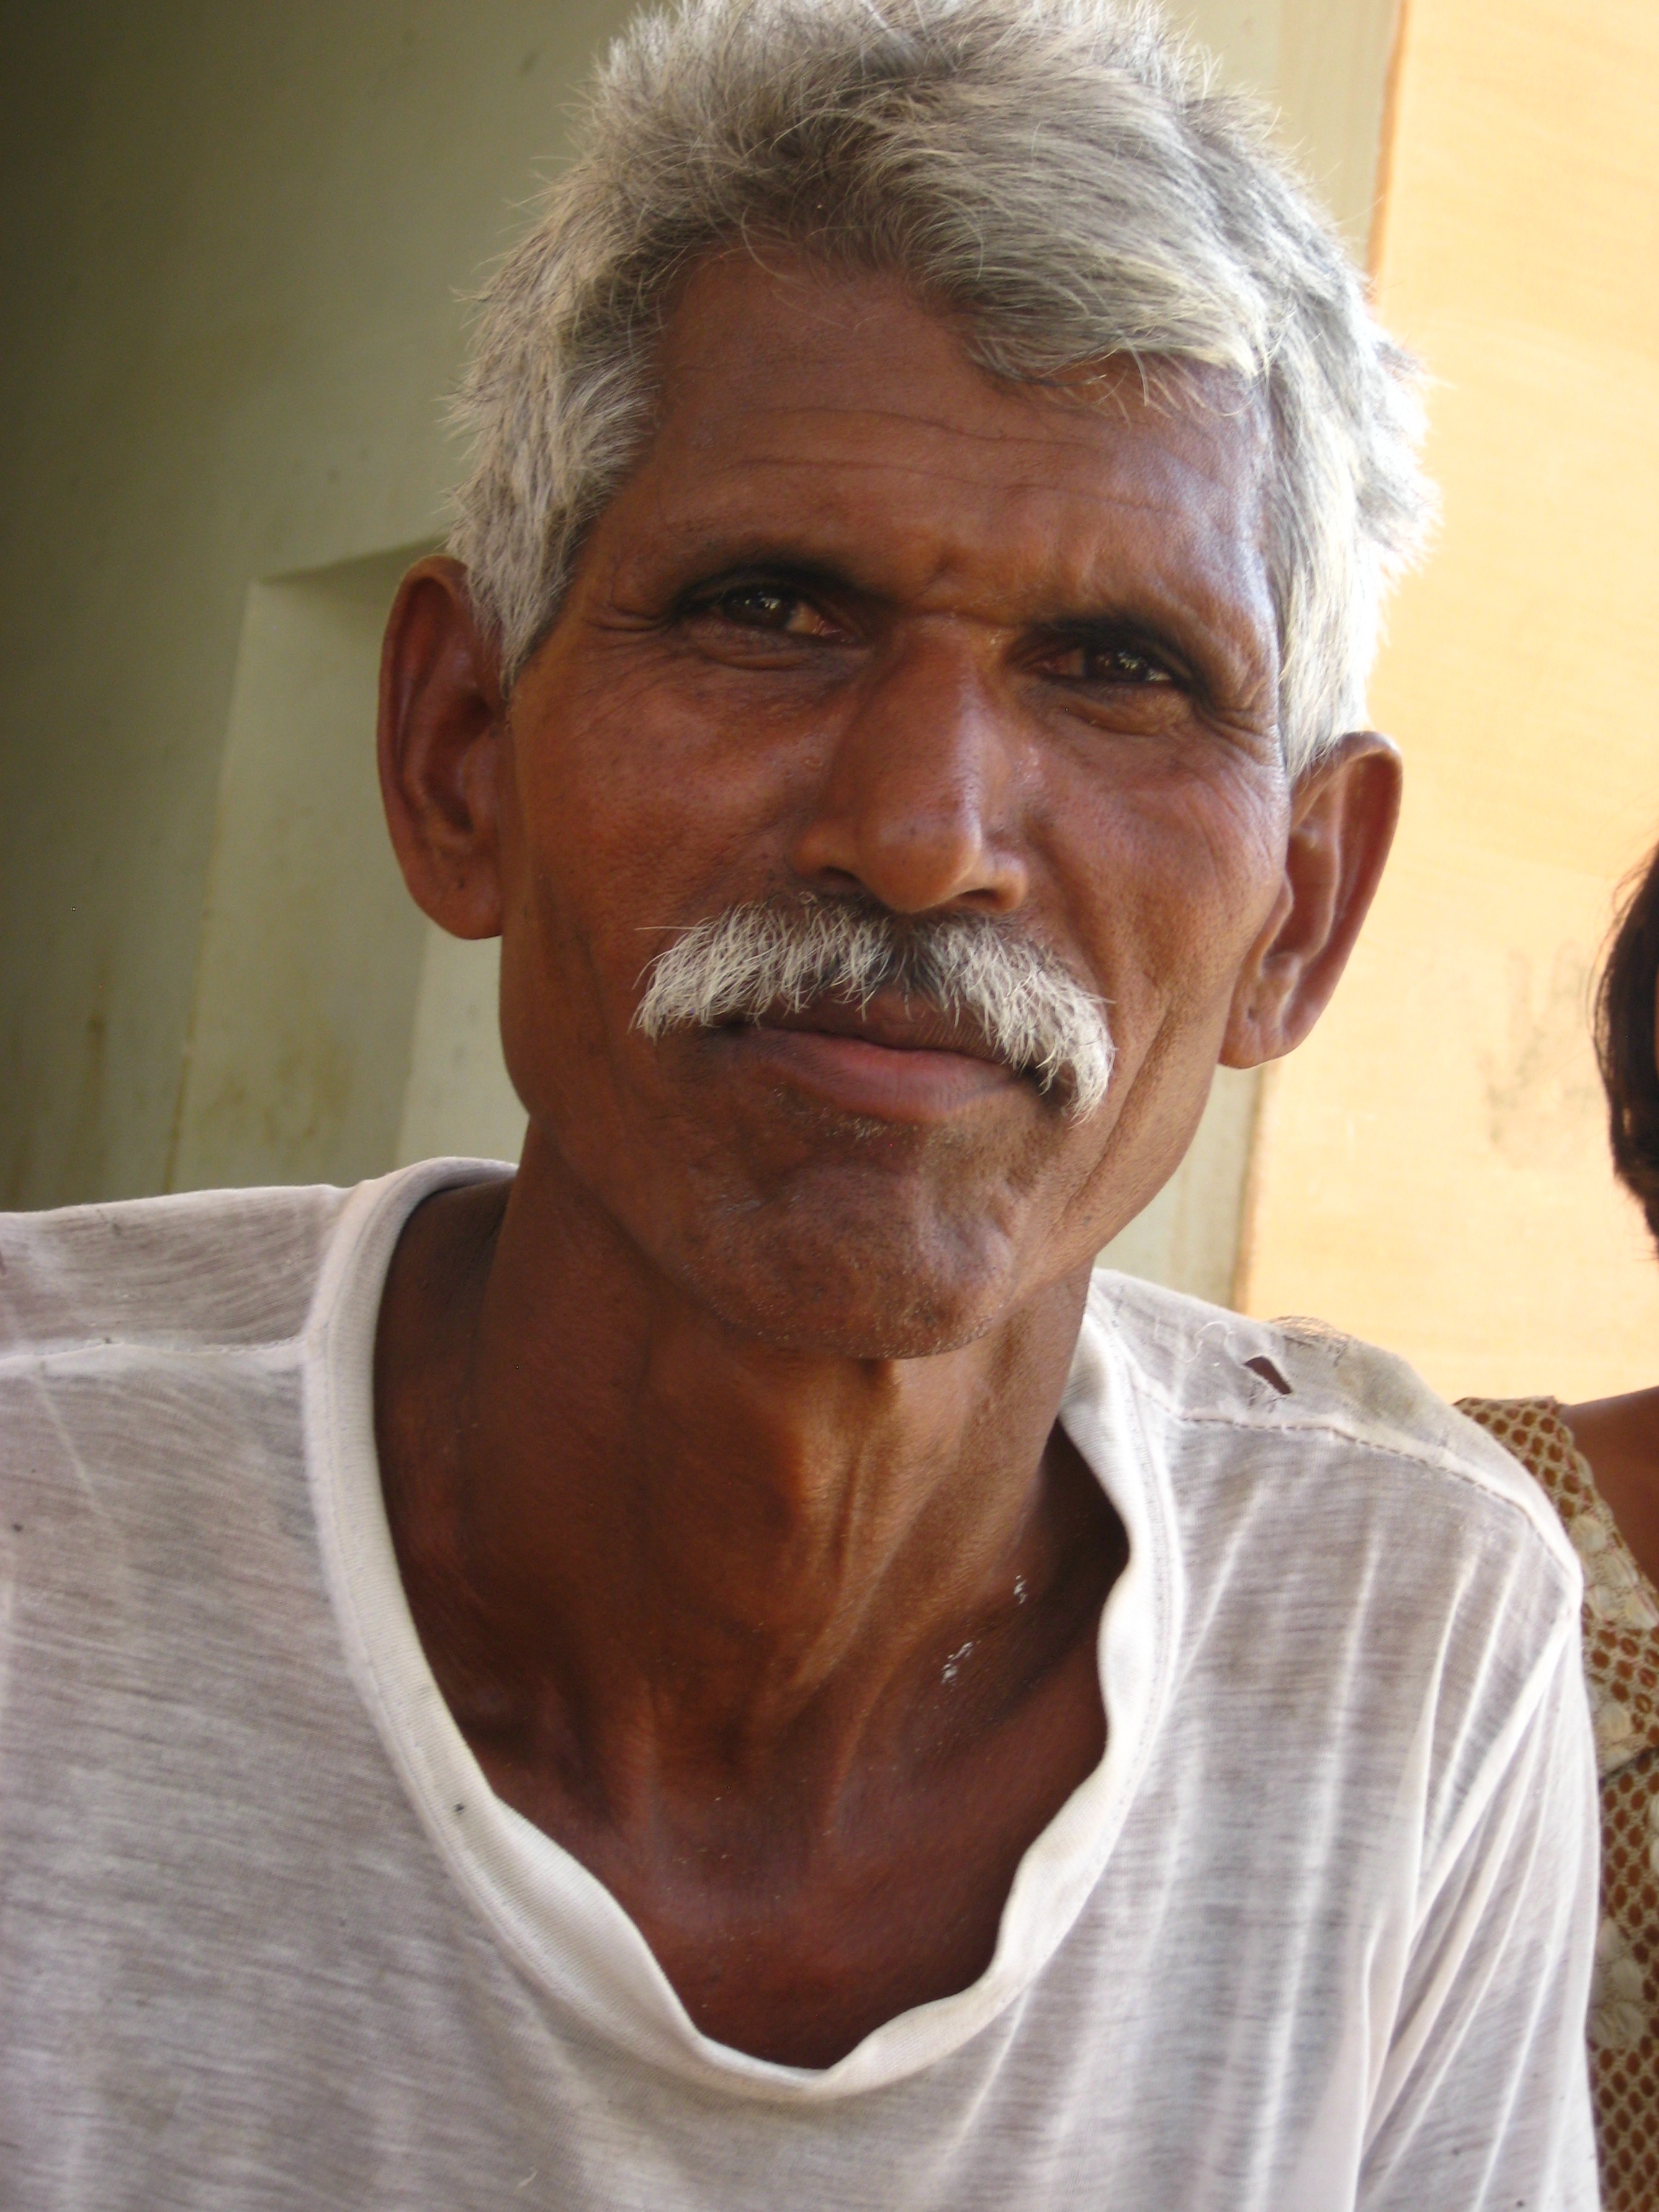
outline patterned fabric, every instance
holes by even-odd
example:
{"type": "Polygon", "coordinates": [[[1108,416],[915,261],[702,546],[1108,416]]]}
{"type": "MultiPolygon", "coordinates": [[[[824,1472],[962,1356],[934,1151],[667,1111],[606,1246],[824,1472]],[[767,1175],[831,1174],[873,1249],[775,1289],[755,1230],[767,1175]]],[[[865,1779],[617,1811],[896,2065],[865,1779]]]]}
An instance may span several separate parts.
{"type": "Polygon", "coordinates": [[[1459,1406],[1531,1471],[1556,1507],[1583,1563],[1584,1660],[1595,1734],[1602,1818],[1602,1907],[1589,2033],[1605,2212],[1652,2212],[1659,2203],[1659,1596],[1626,1545],[1554,1400],[1470,1401],[1459,1406]]]}

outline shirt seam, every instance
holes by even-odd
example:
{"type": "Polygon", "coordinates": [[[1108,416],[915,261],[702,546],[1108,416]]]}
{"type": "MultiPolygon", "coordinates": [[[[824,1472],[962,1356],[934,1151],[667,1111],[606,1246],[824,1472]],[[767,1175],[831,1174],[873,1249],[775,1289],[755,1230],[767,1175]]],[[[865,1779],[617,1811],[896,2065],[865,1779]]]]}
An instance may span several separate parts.
{"type": "Polygon", "coordinates": [[[1334,1423],[1305,1417],[1275,1424],[1221,1411],[1207,1412],[1179,1406],[1152,1382],[1147,1389],[1170,1419],[1194,1427],[1207,1427],[1267,1438],[1291,1436],[1320,1436],[1346,1445],[1373,1461],[1387,1462],[1419,1475],[1449,1478],[1521,1522],[1534,1546],[1553,1569],[1565,1594],[1574,1595],[1567,1571],[1522,1504],[1502,1494],[1455,1462],[1362,1437],[1334,1423]]]}
{"type": "Polygon", "coordinates": [[[136,1353],[148,1358],[179,1361],[231,1359],[252,1360],[262,1364],[295,1363],[303,1356],[304,1334],[300,1331],[288,1337],[239,1343],[234,1340],[215,1340],[173,1346],[151,1340],[121,1337],[87,1338],[55,1346],[33,1346],[0,1352],[0,1378],[9,1371],[27,1374],[82,1361],[97,1362],[110,1353],[136,1353]]]}

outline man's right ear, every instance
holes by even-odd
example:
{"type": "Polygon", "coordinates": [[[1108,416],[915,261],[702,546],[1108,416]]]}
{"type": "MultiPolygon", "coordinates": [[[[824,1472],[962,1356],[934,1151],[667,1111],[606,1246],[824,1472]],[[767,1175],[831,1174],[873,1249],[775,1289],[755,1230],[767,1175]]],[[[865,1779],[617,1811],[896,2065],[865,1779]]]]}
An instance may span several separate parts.
{"type": "Polygon", "coordinates": [[[500,783],[507,719],[497,653],[474,615],[465,569],[453,559],[434,556],[416,564],[403,579],[388,621],[382,653],[378,727],[378,759],[382,796],[392,842],[411,896],[430,918],[458,938],[481,939],[500,934],[502,908],[499,844],[500,783]]]}

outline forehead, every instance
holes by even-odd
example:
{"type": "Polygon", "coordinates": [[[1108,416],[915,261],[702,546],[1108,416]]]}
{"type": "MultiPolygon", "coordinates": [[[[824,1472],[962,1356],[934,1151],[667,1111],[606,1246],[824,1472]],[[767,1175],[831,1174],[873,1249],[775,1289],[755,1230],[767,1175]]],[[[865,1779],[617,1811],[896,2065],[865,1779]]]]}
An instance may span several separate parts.
{"type": "Polygon", "coordinates": [[[799,538],[803,557],[830,561],[874,590],[983,603],[1000,619],[1036,619],[1121,598],[1129,583],[1250,629],[1273,620],[1261,532],[1268,447],[1261,410],[1198,370],[1144,378],[1133,362],[1115,362],[1054,387],[1007,383],[969,359],[960,326],[921,305],[897,278],[836,273],[782,250],[761,260],[737,253],[703,265],[690,280],[664,333],[658,431],[621,504],[646,503],[654,540],[716,553],[753,536],[757,555],[799,538]]]}

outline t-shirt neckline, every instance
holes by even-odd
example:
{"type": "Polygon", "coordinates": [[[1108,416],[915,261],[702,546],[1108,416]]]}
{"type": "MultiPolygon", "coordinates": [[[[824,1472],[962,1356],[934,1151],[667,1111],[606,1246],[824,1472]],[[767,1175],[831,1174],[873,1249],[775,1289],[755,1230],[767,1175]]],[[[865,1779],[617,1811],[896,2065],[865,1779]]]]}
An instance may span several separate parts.
{"type": "Polygon", "coordinates": [[[511,1173],[500,1163],[442,1158],[359,1186],[347,1195],[324,1261],[307,1325],[304,1353],[307,1462],[325,1577],[348,1665],[393,1767],[453,1879],[520,1971],[585,2033],[596,2033],[642,2060],[710,2088],[780,2103],[823,2102],[883,2087],[944,2060],[983,2030],[1029,1988],[1070,1930],[1105,1867],[1143,1773],[1170,1693],[1182,1595],[1169,1471],[1142,1422],[1121,1346],[1091,1301],[1061,1406],[1061,1421],[1127,1525],[1130,1558],[1104,1607],[1098,1641],[1109,1737],[1104,1758],[1029,1848],[1014,1875],[992,1963],[968,1989],[896,2015],[827,2069],[781,2066],[716,2042],[696,2029],[638,1929],[615,1899],[575,1858],[495,1796],[446,1705],[425,1660],[399,1579],[384,1508],[374,1433],[373,1352],[381,1293],[396,1242],[414,1208],[434,1192],[511,1173]]]}

